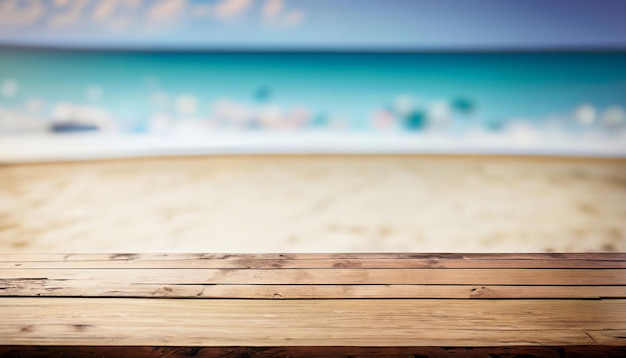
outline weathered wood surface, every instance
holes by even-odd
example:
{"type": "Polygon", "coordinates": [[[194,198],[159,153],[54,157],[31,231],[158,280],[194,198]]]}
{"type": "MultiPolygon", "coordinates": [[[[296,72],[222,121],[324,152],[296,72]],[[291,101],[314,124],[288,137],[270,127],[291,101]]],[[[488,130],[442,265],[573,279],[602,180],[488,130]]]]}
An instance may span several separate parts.
{"type": "Polygon", "coordinates": [[[442,347],[455,347],[451,354],[477,356],[491,354],[533,354],[544,356],[626,355],[626,254],[610,254],[303,254],[208,255],[192,254],[42,254],[38,255],[0,254],[0,341],[0,354],[9,356],[16,352],[34,356],[47,354],[63,356],[64,346],[81,346],[76,355],[84,356],[111,353],[118,349],[127,356],[149,354],[182,356],[201,352],[205,355],[364,356],[407,354],[433,356],[443,355],[442,347]],[[132,346],[134,350],[124,351],[124,346],[132,346]],[[407,347],[405,352],[393,347],[407,347]]]}
{"type": "Polygon", "coordinates": [[[22,297],[0,299],[0,310],[4,315],[0,328],[0,344],[83,345],[87,344],[156,346],[161,345],[203,346],[277,346],[286,345],[309,346],[487,346],[510,345],[626,345],[626,303],[622,300],[408,300],[391,299],[387,300],[248,300],[236,299],[220,300],[117,298],[53,298],[22,297]]]}
{"type": "Polygon", "coordinates": [[[337,285],[333,284],[323,285],[260,285],[246,284],[242,285],[220,284],[209,285],[191,284],[154,284],[89,281],[53,281],[45,279],[28,279],[24,280],[0,280],[0,296],[85,297],[141,297],[164,298],[228,298],[265,299],[343,299],[374,298],[448,298],[452,299],[539,298],[581,299],[626,298],[626,286],[536,286],[522,285],[500,286],[454,285],[337,285]]]}
{"type": "Polygon", "coordinates": [[[600,253],[562,254],[555,253],[549,254],[385,254],[378,253],[350,254],[177,254],[0,254],[0,268],[156,268],[182,268],[247,269],[307,268],[314,269],[362,268],[380,269],[444,268],[482,269],[504,268],[574,268],[578,269],[617,268],[626,268],[626,253],[618,253],[604,254],[600,253]]]}
{"type": "Polygon", "coordinates": [[[208,284],[280,284],[320,285],[327,284],[344,285],[367,284],[412,284],[455,285],[461,284],[484,285],[626,285],[626,277],[624,269],[436,269],[268,269],[95,269],[4,269],[0,274],[0,280],[34,280],[43,279],[66,282],[71,281],[86,282],[111,282],[125,285],[135,283],[208,284]]]}
{"type": "Polygon", "coordinates": [[[252,358],[283,357],[302,357],[319,358],[326,357],[377,358],[388,357],[411,358],[434,357],[456,357],[460,358],[475,357],[485,358],[506,357],[524,357],[555,358],[624,357],[624,350],[620,347],[593,346],[569,346],[565,347],[551,346],[507,346],[485,347],[327,347],[299,347],[295,346],[283,347],[158,347],[100,346],[95,347],[71,346],[0,346],[0,356],[12,357],[39,357],[64,358],[91,357],[96,358],[109,357],[132,358],[157,357],[166,357],[170,358],[191,357],[201,358],[210,357],[248,357],[252,358]]]}

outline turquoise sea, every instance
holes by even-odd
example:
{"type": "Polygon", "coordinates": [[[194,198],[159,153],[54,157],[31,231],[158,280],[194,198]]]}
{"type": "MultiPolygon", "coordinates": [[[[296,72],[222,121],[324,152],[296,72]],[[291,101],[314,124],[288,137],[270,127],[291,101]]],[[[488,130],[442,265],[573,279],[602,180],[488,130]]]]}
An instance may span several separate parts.
{"type": "Polygon", "coordinates": [[[519,130],[533,134],[553,133],[622,142],[626,136],[626,52],[483,52],[471,53],[449,52],[430,53],[414,52],[179,52],[68,50],[0,48],[0,133],[7,134],[35,131],[58,133],[87,130],[126,133],[194,134],[228,132],[303,131],[357,133],[399,132],[404,133],[427,133],[461,138],[476,132],[507,133],[519,130]]]}

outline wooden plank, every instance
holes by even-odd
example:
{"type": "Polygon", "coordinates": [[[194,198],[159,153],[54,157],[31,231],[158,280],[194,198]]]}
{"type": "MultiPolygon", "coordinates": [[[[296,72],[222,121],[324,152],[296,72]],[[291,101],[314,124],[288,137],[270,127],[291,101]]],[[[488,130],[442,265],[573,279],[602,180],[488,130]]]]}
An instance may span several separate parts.
{"type": "Polygon", "coordinates": [[[22,279],[77,280],[85,281],[183,284],[341,284],[345,285],[356,284],[385,284],[500,285],[587,285],[592,286],[615,285],[626,285],[626,270],[620,269],[338,269],[334,270],[324,269],[288,269],[274,270],[252,269],[20,269],[0,271],[0,279],[22,279]]]}
{"type": "MultiPolygon", "coordinates": [[[[288,346],[291,350],[278,351],[299,356],[322,352],[331,355],[333,347],[311,350],[320,346],[341,346],[362,351],[346,351],[345,355],[366,357],[386,354],[374,346],[388,347],[392,353],[399,346],[416,347],[436,355],[442,352],[440,346],[471,347],[457,353],[461,356],[476,353],[476,347],[488,347],[484,354],[496,354],[506,347],[524,349],[534,346],[582,346],[582,355],[624,352],[626,345],[626,254],[495,254],[254,254],[248,255],[208,254],[47,254],[25,255],[0,254],[0,338],[0,345],[77,345],[107,350],[111,346],[131,345],[141,355],[147,348],[175,356],[181,350],[166,350],[163,346],[183,347],[196,346],[222,350],[226,346],[239,346],[234,353],[267,355],[278,352],[257,346],[288,346]]],[[[52,348],[52,354],[63,355],[63,349],[52,348]]],[[[194,355],[202,351],[179,348],[194,355]]],[[[558,348],[557,356],[563,356],[564,348],[558,348]]],[[[549,357],[553,350],[540,351],[549,357]]],[[[225,356],[232,351],[218,351],[225,356]]]]}
{"type": "Polygon", "coordinates": [[[256,269],[282,269],[286,268],[315,269],[342,269],[346,268],[359,269],[428,268],[554,268],[602,269],[607,268],[626,269],[626,261],[588,260],[565,260],[543,259],[530,260],[524,259],[498,260],[476,260],[454,259],[437,260],[403,259],[303,259],[299,260],[287,259],[276,260],[260,259],[231,259],[193,260],[142,260],[138,261],[128,260],[45,261],[0,261],[0,269],[43,268],[96,268],[202,268],[225,269],[241,268],[256,269]]]}
{"type": "Polygon", "coordinates": [[[611,254],[495,254],[491,255],[479,254],[238,254],[234,255],[224,254],[0,254],[0,269],[14,268],[185,268],[253,268],[262,269],[285,268],[455,268],[626,268],[626,254],[613,253],[611,254]]]}
{"type": "Polygon", "coordinates": [[[283,357],[308,357],[312,358],[335,357],[370,358],[392,357],[403,358],[428,357],[456,357],[460,358],[475,357],[487,358],[498,357],[530,357],[547,358],[580,357],[590,358],[597,357],[626,357],[626,347],[614,346],[569,346],[565,347],[525,346],[485,347],[331,347],[169,347],[156,347],[90,346],[0,346],[0,356],[12,357],[59,358],[103,357],[139,358],[166,357],[170,358],[191,357],[201,358],[210,357],[248,357],[252,358],[283,357]]]}
{"type": "Polygon", "coordinates": [[[0,296],[11,296],[30,297],[34,296],[53,297],[142,297],[165,298],[233,298],[260,299],[304,299],[407,298],[493,299],[529,298],[582,299],[604,299],[626,298],[626,286],[486,286],[464,285],[181,285],[108,282],[96,281],[10,280],[0,283],[0,296]]]}
{"type": "Polygon", "coordinates": [[[345,259],[368,260],[373,259],[394,260],[398,259],[421,260],[485,260],[489,261],[500,260],[504,261],[512,259],[527,260],[538,260],[546,259],[571,260],[620,261],[626,261],[626,253],[495,253],[491,254],[467,253],[295,253],[247,254],[179,253],[105,253],[83,254],[45,253],[0,253],[0,261],[104,261],[108,260],[131,261],[178,260],[218,260],[241,259],[274,260],[336,260],[345,259]]]}
{"type": "Polygon", "coordinates": [[[525,345],[599,345],[626,346],[626,300],[357,300],[219,300],[87,298],[0,298],[0,345],[69,345],[196,346],[446,346],[467,347],[525,345]]]}

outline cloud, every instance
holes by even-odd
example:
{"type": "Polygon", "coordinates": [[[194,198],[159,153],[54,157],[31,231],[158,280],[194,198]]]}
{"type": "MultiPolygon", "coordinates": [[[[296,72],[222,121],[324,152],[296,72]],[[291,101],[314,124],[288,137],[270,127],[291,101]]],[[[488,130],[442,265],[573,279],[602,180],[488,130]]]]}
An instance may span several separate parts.
{"type": "Polygon", "coordinates": [[[139,8],[143,0],[125,0],[127,1],[123,1],[127,8],[135,9],[139,8]]]}
{"type": "Polygon", "coordinates": [[[97,21],[102,21],[106,20],[112,16],[120,4],[120,0],[100,0],[95,7],[92,13],[92,18],[97,21]]]}
{"type": "Polygon", "coordinates": [[[223,0],[215,6],[214,11],[214,15],[219,19],[225,20],[233,17],[243,12],[249,8],[252,3],[252,0],[223,0]]]}
{"type": "Polygon", "coordinates": [[[289,27],[298,25],[303,22],[305,15],[303,11],[298,9],[289,11],[290,12],[285,13],[284,8],[284,0],[267,0],[262,9],[262,17],[266,24],[273,26],[282,27],[286,26],[289,27]]]}
{"type": "Polygon", "coordinates": [[[276,18],[279,14],[283,8],[284,5],[282,0],[267,0],[264,6],[263,7],[262,14],[264,19],[268,20],[272,20],[276,18]]]}
{"type": "Polygon", "coordinates": [[[117,17],[111,20],[109,24],[108,23],[110,30],[115,31],[121,31],[129,27],[132,23],[132,17],[128,16],[125,16],[121,17],[117,17]]]}
{"type": "Polygon", "coordinates": [[[90,0],[75,0],[69,5],[65,7],[63,11],[55,15],[50,18],[49,25],[54,28],[65,27],[71,25],[80,20],[83,14],[83,10],[90,0]]]}
{"type": "Polygon", "coordinates": [[[103,24],[113,31],[120,31],[128,28],[131,24],[137,13],[137,9],[141,4],[143,0],[98,0],[91,14],[91,18],[95,21],[103,24]]]}
{"type": "Polygon", "coordinates": [[[190,11],[190,12],[193,17],[202,18],[206,17],[210,15],[212,11],[212,7],[208,5],[200,5],[193,7],[190,11]]]}
{"type": "Polygon", "coordinates": [[[128,16],[133,15],[133,11],[139,8],[143,0],[99,0],[93,9],[92,16],[93,20],[102,21],[107,20],[115,15],[118,9],[127,10],[122,14],[128,16]]]}
{"type": "Polygon", "coordinates": [[[55,7],[63,7],[67,6],[70,2],[72,0],[54,0],[53,3],[55,7]]]}
{"type": "Polygon", "coordinates": [[[290,12],[285,16],[284,21],[285,25],[290,26],[295,26],[300,24],[304,21],[305,17],[304,12],[301,10],[294,10],[290,12]]]}
{"type": "Polygon", "coordinates": [[[187,6],[187,0],[162,0],[160,1],[156,1],[148,10],[146,15],[148,20],[152,22],[162,22],[169,21],[178,17],[184,12],[187,6]]]}
{"type": "Polygon", "coordinates": [[[32,24],[41,18],[45,11],[43,4],[39,1],[34,0],[26,2],[27,6],[18,6],[18,0],[6,0],[4,1],[0,1],[0,26],[23,26],[32,24]]]}

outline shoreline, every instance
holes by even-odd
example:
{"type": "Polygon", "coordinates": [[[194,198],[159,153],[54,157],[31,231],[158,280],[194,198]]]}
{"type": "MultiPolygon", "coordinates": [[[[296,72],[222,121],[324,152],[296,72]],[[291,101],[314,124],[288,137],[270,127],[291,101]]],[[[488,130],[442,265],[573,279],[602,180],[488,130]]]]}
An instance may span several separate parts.
{"type": "Polygon", "coordinates": [[[38,162],[59,162],[125,158],[176,157],[192,157],[231,155],[385,155],[419,155],[456,156],[460,155],[528,157],[532,156],[605,158],[626,159],[626,141],[582,140],[574,136],[567,141],[562,140],[551,142],[546,139],[538,141],[517,140],[515,136],[503,136],[499,134],[481,134],[465,137],[454,137],[424,133],[411,134],[403,133],[359,133],[355,134],[341,133],[277,133],[258,132],[254,133],[228,133],[192,136],[92,134],[60,135],[21,135],[0,137],[0,164],[38,162]]]}

